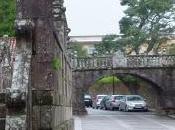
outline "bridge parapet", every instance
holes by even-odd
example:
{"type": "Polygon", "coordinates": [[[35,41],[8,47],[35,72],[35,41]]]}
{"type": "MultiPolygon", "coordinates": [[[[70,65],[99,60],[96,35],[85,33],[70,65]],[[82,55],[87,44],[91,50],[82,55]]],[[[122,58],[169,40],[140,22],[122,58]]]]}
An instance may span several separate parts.
{"type": "Polygon", "coordinates": [[[175,67],[175,55],[139,55],[125,56],[121,56],[119,57],[115,55],[113,56],[93,57],[76,57],[72,58],[72,66],[74,70],[80,70],[97,69],[104,69],[121,68],[139,68],[146,67],[144,68],[162,67],[175,67]]]}
{"type": "Polygon", "coordinates": [[[79,69],[77,70],[82,69],[98,69],[105,68],[103,69],[111,68],[112,64],[113,66],[112,60],[113,62],[112,57],[113,56],[106,56],[102,57],[80,57],[72,58],[72,66],[74,70],[79,69]]]}
{"type": "Polygon", "coordinates": [[[137,56],[127,56],[127,67],[175,67],[175,55],[139,55],[137,56]]]}

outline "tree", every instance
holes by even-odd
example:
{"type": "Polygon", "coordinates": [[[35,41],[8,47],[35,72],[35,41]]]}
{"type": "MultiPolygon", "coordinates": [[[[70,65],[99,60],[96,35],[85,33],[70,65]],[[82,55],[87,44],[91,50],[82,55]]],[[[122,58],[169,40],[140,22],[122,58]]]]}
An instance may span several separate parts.
{"type": "Polygon", "coordinates": [[[139,87],[139,83],[142,81],[139,79],[138,79],[135,77],[131,75],[128,75],[124,76],[119,76],[119,78],[122,82],[123,83],[128,87],[129,91],[133,94],[138,94],[138,90],[140,86],[139,87]]]}
{"type": "Polygon", "coordinates": [[[82,45],[81,45],[77,43],[74,43],[70,45],[70,48],[73,54],[76,53],[77,56],[80,57],[87,57],[87,50],[83,49],[82,45]]]}
{"type": "Polygon", "coordinates": [[[114,76],[115,77],[111,76],[107,76],[109,77],[105,77],[97,81],[98,84],[108,84],[112,85],[113,83],[117,84],[122,82],[118,79],[118,78],[114,76]]]}
{"type": "Polygon", "coordinates": [[[139,54],[140,46],[146,43],[149,44],[147,48],[146,53],[148,53],[153,50],[157,54],[157,50],[162,43],[166,43],[163,41],[167,40],[167,38],[162,36],[166,34],[173,33],[175,30],[175,26],[174,22],[175,18],[175,12],[173,2],[173,0],[121,0],[121,5],[126,6],[127,6],[127,8],[124,12],[126,16],[123,17],[120,21],[120,30],[123,35],[123,42],[124,42],[128,43],[126,45],[136,52],[136,54],[139,54]]]}
{"type": "Polygon", "coordinates": [[[96,44],[95,47],[98,55],[102,55],[111,54],[115,53],[119,48],[121,48],[120,44],[117,42],[117,39],[120,38],[116,35],[106,35],[99,44],[96,44]]]}
{"type": "Polygon", "coordinates": [[[16,4],[15,6],[16,1],[14,0],[0,0],[0,37],[2,37],[4,35],[14,36],[15,35],[14,24],[16,11],[15,7],[16,9],[16,4]]]}
{"type": "Polygon", "coordinates": [[[105,77],[104,77],[96,81],[97,86],[96,89],[97,90],[104,89],[102,90],[107,89],[105,90],[109,89],[110,91],[110,86],[107,85],[112,85],[112,91],[114,95],[115,91],[115,86],[116,84],[120,84],[121,83],[120,79],[119,79],[115,76],[107,76],[105,77]]]}

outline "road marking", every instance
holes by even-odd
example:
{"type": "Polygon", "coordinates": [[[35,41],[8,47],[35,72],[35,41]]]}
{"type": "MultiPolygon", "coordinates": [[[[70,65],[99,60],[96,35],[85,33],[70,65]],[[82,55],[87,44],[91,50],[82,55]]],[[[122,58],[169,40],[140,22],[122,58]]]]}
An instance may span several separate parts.
{"type": "Polygon", "coordinates": [[[163,127],[167,128],[167,130],[175,130],[175,127],[169,126],[165,124],[164,124],[161,122],[156,121],[156,120],[148,118],[150,119],[146,118],[148,117],[142,116],[138,116],[141,118],[145,120],[156,124],[163,127]]]}
{"type": "Polygon", "coordinates": [[[118,124],[120,126],[127,130],[133,130],[132,126],[128,125],[127,122],[121,120],[116,118],[110,117],[106,117],[112,120],[118,124]]]}
{"type": "Polygon", "coordinates": [[[74,119],[74,130],[83,130],[82,127],[82,122],[80,117],[75,116],[74,119]]]}

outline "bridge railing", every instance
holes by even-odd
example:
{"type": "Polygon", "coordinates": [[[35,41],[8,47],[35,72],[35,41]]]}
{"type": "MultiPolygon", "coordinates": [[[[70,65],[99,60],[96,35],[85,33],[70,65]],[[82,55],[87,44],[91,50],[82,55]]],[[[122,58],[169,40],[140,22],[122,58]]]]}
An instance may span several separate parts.
{"type": "Polygon", "coordinates": [[[95,57],[80,57],[72,58],[72,66],[74,70],[77,69],[105,69],[121,67],[126,68],[133,68],[150,67],[175,67],[175,55],[133,55],[135,56],[131,56],[119,57],[113,56],[95,57]]]}
{"type": "Polygon", "coordinates": [[[106,56],[104,57],[84,57],[76,58],[72,58],[72,67],[75,69],[91,69],[106,68],[111,68],[112,64],[113,64],[112,61],[112,56],[106,56]]]}
{"type": "Polygon", "coordinates": [[[138,56],[127,56],[127,67],[172,67],[174,66],[175,68],[175,55],[140,55],[138,56]]]}

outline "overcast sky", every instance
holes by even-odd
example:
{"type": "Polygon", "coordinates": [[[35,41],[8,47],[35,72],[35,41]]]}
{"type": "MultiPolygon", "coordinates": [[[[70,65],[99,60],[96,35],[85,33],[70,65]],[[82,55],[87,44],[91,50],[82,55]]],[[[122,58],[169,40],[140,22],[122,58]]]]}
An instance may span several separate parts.
{"type": "Polygon", "coordinates": [[[67,9],[66,13],[67,17],[68,25],[70,29],[71,27],[71,31],[70,35],[97,35],[114,34],[119,34],[119,27],[118,23],[122,16],[124,15],[122,10],[123,10],[121,6],[120,5],[120,0],[65,0],[65,5],[67,9]]]}

